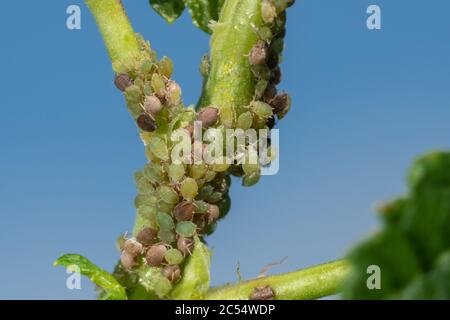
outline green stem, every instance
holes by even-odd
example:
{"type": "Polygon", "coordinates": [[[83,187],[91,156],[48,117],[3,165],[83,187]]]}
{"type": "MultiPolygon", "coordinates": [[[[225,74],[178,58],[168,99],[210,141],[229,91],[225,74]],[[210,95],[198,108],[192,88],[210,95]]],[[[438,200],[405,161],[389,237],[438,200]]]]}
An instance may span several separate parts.
{"type": "Polygon", "coordinates": [[[208,293],[205,299],[210,300],[248,300],[255,288],[266,285],[269,285],[275,293],[275,299],[282,300],[305,300],[316,299],[335,294],[337,293],[342,282],[348,274],[349,268],[347,262],[343,260],[336,261],[289,273],[265,277],[247,281],[233,285],[228,285],[213,289],[208,293]]]}
{"type": "Polygon", "coordinates": [[[218,106],[222,109],[227,109],[235,107],[245,106],[252,100],[254,91],[254,78],[248,60],[248,54],[258,39],[255,29],[263,24],[261,16],[261,0],[226,0],[223,6],[218,23],[213,28],[213,33],[210,46],[211,50],[210,56],[211,62],[211,66],[208,78],[204,86],[204,90],[199,104],[200,108],[209,105],[214,105],[218,106]]]}
{"type": "Polygon", "coordinates": [[[125,63],[134,55],[139,54],[139,45],[132,27],[127,17],[120,0],[85,0],[87,5],[94,16],[101,33],[109,54],[110,58],[112,62],[125,63]]]}

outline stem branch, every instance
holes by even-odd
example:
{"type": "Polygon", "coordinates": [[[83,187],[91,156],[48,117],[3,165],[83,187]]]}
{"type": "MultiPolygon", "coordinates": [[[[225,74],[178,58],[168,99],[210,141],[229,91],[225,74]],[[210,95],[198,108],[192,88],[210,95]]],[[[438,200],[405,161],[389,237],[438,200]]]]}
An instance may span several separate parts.
{"type": "Polygon", "coordinates": [[[228,285],[213,289],[206,295],[205,299],[210,300],[248,300],[255,288],[266,285],[269,285],[275,293],[275,299],[280,300],[305,300],[316,299],[331,295],[336,294],[342,282],[348,274],[349,268],[347,262],[343,260],[336,261],[288,273],[255,279],[232,285],[228,285]]]}
{"type": "Polygon", "coordinates": [[[94,16],[101,33],[109,54],[110,58],[113,62],[126,63],[130,58],[132,56],[139,53],[139,45],[137,39],[120,0],[86,0],[87,5],[94,16]]]}

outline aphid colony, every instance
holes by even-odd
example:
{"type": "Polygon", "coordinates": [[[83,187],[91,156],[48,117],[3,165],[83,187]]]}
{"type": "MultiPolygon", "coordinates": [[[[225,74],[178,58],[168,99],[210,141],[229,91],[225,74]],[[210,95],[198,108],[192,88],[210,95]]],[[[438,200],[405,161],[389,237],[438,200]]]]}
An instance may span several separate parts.
{"type": "MultiPolygon", "coordinates": [[[[230,175],[243,177],[243,184],[249,186],[258,182],[260,175],[260,165],[223,164],[219,165],[172,163],[170,155],[173,144],[170,137],[173,131],[183,127],[192,138],[194,121],[201,121],[204,129],[213,127],[221,129],[225,128],[221,118],[220,106],[206,106],[197,113],[193,107],[185,107],[181,100],[181,90],[178,84],[170,78],[173,70],[173,64],[166,56],[157,61],[155,52],[151,50],[149,44],[141,40],[142,57],[133,58],[130,66],[115,66],[116,75],[115,84],[124,94],[128,108],[139,128],[145,145],[148,162],[143,169],[135,174],[135,180],[138,192],[135,202],[137,213],[136,223],[132,236],[120,242],[122,266],[116,269],[116,277],[119,269],[132,274],[143,267],[157,270],[159,282],[163,277],[165,288],[170,287],[182,277],[182,266],[188,256],[193,252],[196,239],[213,232],[219,219],[224,217],[230,209],[230,199],[228,193],[231,181],[230,175]]],[[[276,85],[280,82],[281,74],[279,66],[285,32],[285,16],[286,1],[281,1],[282,6],[277,2],[264,0],[261,8],[264,25],[257,30],[260,39],[245,58],[253,70],[255,81],[255,92],[253,101],[236,115],[235,127],[245,129],[253,128],[258,129],[266,127],[270,129],[274,126],[276,116],[280,120],[290,109],[290,99],[286,93],[277,93],[276,85]]],[[[201,67],[202,73],[207,77],[209,60],[204,57],[201,67]]]]}

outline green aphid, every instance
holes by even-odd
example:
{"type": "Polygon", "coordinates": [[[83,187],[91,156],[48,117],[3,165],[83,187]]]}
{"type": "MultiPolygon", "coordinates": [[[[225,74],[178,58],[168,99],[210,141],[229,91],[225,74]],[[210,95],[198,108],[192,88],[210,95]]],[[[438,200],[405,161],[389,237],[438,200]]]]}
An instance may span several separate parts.
{"type": "Polygon", "coordinates": [[[251,105],[251,109],[254,114],[263,119],[267,119],[274,115],[273,114],[272,107],[268,104],[264,102],[260,101],[253,101],[251,105]]]}
{"type": "Polygon", "coordinates": [[[165,257],[165,259],[168,264],[173,265],[177,265],[182,263],[184,258],[182,252],[177,249],[170,249],[166,252],[165,257]]]}
{"type": "Polygon", "coordinates": [[[155,72],[152,76],[151,81],[151,85],[153,90],[156,94],[161,96],[164,95],[165,87],[165,82],[163,78],[160,74],[156,73],[155,72]]]}
{"type": "Polygon", "coordinates": [[[164,212],[158,212],[156,216],[156,222],[160,230],[173,230],[175,226],[174,222],[171,216],[168,214],[164,212]]]}
{"type": "Polygon", "coordinates": [[[169,151],[167,147],[166,142],[162,139],[158,137],[153,137],[150,141],[147,147],[153,155],[159,159],[166,161],[169,160],[169,151]]]}
{"type": "Polygon", "coordinates": [[[209,75],[210,69],[210,62],[209,55],[207,54],[205,54],[202,58],[200,65],[200,72],[203,77],[207,77],[209,75]]]}
{"type": "Polygon", "coordinates": [[[244,176],[242,182],[243,186],[250,186],[254,185],[259,181],[260,177],[260,172],[258,171],[244,176]]]}
{"type": "Polygon", "coordinates": [[[170,164],[168,168],[168,175],[171,181],[178,182],[184,177],[185,173],[185,169],[184,164],[180,163],[181,164],[170,164]]]}
{"type": "Polygon", "coordinates": [[[252,125],[253,121],[253,117],[251,113],[252,112],[246,112],[242,113],[238,118],[237,123],[237,127],[244,130],[250,129],[252,125]]]}
{"type": "Polygon", "coordinates": [[[168,204],[175,204],[178,202],[179,198],[178,194],[172,187],[165,185],[163,185],[159,187],[158,193],[162,201],[163,201],[168,204]]]}
{"type": "Polygon", "coordinates": [[[129,103],[140,103],[143,97],[142,91],[140,87],[134,84],[130,86],[125,90],[125,98],[128,104],[129,103]]]}
{"type": "Polygon", "coordinates": [[[144,166],[144,170],[143,171],[145,176],[150,180],[155,183],[160,183],[164,178],[164,174],[162,169],[160,165],[155,163],[149,163],[144,166]]]}
{"type": "Polygon", "coordinates": [[[161,75],[166,76],[164,77],[169,78],[172,76],[174,65],[173,67],[173,63],[171,59],[165,56],[158,62],[158,69],[161,75]]]}
{"type": "Polygon", "coordinates": [[[198,200],[200,201],[196,201],[195,204],[196,209],[195,212],[198,213],[203,214],[207,212],[209,207],[208,203],[202,200],[198,200]]]}
{"type": "Polygon", "coordinates": [[[175,241],[176,239],[175,233],[173,231],[169,230],[159,230],[158,233],[158,237],[161,241],[169,244],[175,241]]]}
{"type": "Polygon", "coordinates": [[[140,70],[142,74],[147,75],[151,74],[154,70],[154,66],[153,62],[149,60],[145,60],[141,65],[140,70]]]}
{"type": "Polygon", "coordinates": [[[176,233],[184,237],[190,237],[194,235],[197,227],[193,222],[189,221],[182,221],[176,224],[176,233]]]}

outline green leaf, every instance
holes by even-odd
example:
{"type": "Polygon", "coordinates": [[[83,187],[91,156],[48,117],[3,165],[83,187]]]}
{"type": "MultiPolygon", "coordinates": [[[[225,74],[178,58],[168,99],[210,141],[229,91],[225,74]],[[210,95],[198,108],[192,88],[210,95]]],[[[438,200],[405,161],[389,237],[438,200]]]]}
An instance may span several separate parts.
{"type": "Polygon", "coordinates": [[[425,155],[416,161],[409,172],[408,179],[410,191],[408,196],[395,200],[380,208],[384,224],[382,230],[353,250],[349,255],[352,271],[344,286],[344,297],[352,299],[388,299],[392,298],[411,299],[448,299],[450,293],[450,153],[436,152],[425,155]],[[367,269],[371,265],[377,265],[380,269],[381,289],[369,289],[366,282],[369,276],[367,269]]]}
{"type": "Polygon", "coordinates": [[[185,8],[184,1],[180,0],[150,0],[150,4],[154,10],[170,24],[172,23],[181,15],[185,8]]]}
{"type": "Polygon", "coordinates": [[[78,271],[89,278],[93,282],[99,286],[104,290],[104,295],[101,297],[106,300],[126,300],[127,296],[124,288],[111,274],[95,265],[85,257],[77,254],[67,254],[62,256],[54,262],[54,266],[63,266],[74,271],[78,271]]]}
{"type": "Polygon", "coordinates": [[[423,300],[427,299],[438,300],[450,300],[450,251],[446,251],[439,259],[432,271],[425,275],[422,275],[410,284],[397,298],[411,300],[423,300]]]}
{"type": "Polygon", "coordinates": [[[218,21],[219,16],[224,0],[186,0],[185,2],[192,17],[193,23],[199,28],[204,31],[208,33],[212,33],[212,31],[209,27],[210,20],[218,21]]]}
{"type": "Polygon", "coordinates": [[[183,275],[181,280],[174,288],[171,294],[172,298],[179,300],[203,299],[210,286],[210,252],[206,245],[200,241],[201,240],[196,236],[194,249],[192,255],[188,258],[183,271],[183,275]]]}

